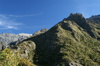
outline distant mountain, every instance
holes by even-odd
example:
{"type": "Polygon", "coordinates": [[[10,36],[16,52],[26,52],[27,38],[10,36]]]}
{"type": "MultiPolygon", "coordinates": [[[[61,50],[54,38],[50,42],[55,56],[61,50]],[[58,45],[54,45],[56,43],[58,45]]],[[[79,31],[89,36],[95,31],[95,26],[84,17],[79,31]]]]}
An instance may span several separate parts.
{"type": "Polygon", "coordinates": [[[32,36],[35,36],[45,33],[47,30],[48,29],[45,28],[41,29],[41,30],[36,32],[32,35],[32,34],[21,33],[19,34],[5,33],[0,34],[0,50],[1,50],[12,45],[14,45],[23,40],[28,38],[32,36]]]}
{"type": "Polygon", "coordinates": [[[89,19],[100,18],[100,15],[94,15],[89,18],[89,19]]]}
{"type": "MultiPolygon", "coordinates": [[[[70,16],[64,19],[60,22],[52,27],[51,29],[47,30],[43,30],[43,33],[42,30],[37,32],[32,35],[35,35],[28,38],[13,46],[9,49],[13,51],[13,53],[17,53],[21,56],[19,57],[25,58],[30,62],[36,65],[37,66],[100,66],[100,30],[98,25],[99,25],[99,19],[97,23],[96,21],[95,23],[95,19],[94,17],[90,18],[87,19],[82,16],[82,14],[77,13],[75,14],[71,13],[70,16]],[[94,20],[93,22],[90,20],[94,20]]],[[[23,66],[28,63],[21,62],[24,64],[21,66],[23,66]]],[[[97,18],[100,19],[99,17],[97,18]]]]}
{"type": "Polygon", "coordinates": [[[0,50],[4,49],[3,48],[8,46],[8,48],[11,44],[12,45],[16,44],[16,42],[21,41],[28,38],[28,37],[32,36],[32,34],[28,34],[22,33],[16,35],[16,34],[7,33],[3,33],[1,34],[0,35],[0,50]]]}
{"type": "MultiPolygon", "coordinates": [[[[90,18],[87,18],[88,21],[93,23],[94,24],[100,24],[100,15],[93,15],[95,16],[91,16],[90,18]]],[[[99,27],[100,27],[100,26],[99,25],[99,27]]]]}

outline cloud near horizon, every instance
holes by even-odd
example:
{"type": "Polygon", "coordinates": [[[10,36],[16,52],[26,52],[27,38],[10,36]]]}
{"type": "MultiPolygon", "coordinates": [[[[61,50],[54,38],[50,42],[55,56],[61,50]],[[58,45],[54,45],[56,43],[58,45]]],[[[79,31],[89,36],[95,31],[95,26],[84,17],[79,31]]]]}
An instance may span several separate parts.
{"type": "Polygon", "coordinates": [[[0,20],[0,29],[18,29],[18,26],[23,24],[21,23],[13,22],[0,20]]]}
{"type": "Polygon", "coordinates": [[[11,21],[11,19],[4,16],[2,18],[0,15],[0,30],[3,29],[18,29],[19,24],[20,25],[24,25],[21,23],[19,23],[13,20],[13,18],[11,21]]]}
{"type": "Polygon", "coordinates": [[[40,12],[40,13],[28,15],[6,15],[0,14],[0,17],[6,18],[11,17],[28,17],[41,15],[44,13],[42,12],[40,12]]]}
{"type": "Polygon", "coordinates": [[[23,25],[23,23],[19,23],[14,20],[14,18],[17,19],[15,18],[22,17],[28,17],[41,15],[44,13],[42,12],[41,12],[37,14],[25,15],[6,15],[0,14],[0,30],[3,29],[16,29],[14,30],[19,29],[18,26],[23,25]]]}

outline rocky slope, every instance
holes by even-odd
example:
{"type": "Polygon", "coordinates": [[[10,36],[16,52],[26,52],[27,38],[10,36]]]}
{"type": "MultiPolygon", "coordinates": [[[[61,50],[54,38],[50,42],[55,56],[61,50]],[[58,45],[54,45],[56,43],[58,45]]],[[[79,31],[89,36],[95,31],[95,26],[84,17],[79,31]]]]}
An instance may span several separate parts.
{"type": "Polygon", "coordinates": [[[28,34],[22,33],[16,35],[16,34],[7,33],[4,33],[0,34],[0,50],[1,50],[8,46],[8,48],[11,44],[12,45],[16,44],[16,42],[21,41],[28,38],[28,37],[32,36],[32,34],[28,34]]]}
{"type": "Polygon", "coordinates": [[[100,42],[98,38],[99,38],[98,32],[100,31],[100,30],[96,28],[94,24],[91,23],[93,22],[90,22],[81,15],[83,14],[81,14],[75,13],[77,14],[72,14],[67,18],[66,18],[62,21],[57,24],[51,28],[51,29],[44,33],[27,39],[23,41],[28,41],[30,40],[35,42],[36,46],[36,48],[34,58],[34,63],[39,64],[37,65],[50,66],[75,66],[73,65],[82,66],[80,65],[85,66],[100,66],[100,42]]]}
{"type": "Polygon", "coordinates": [[[22,42],[19,44],[12,46],[11,49],[12,49],[14,53],[19,52],[20,57],[25,58],[29,59],[27,60],[33,63],[33,58],[35,53],[36,45],[34,42],[30,41],[25,41],[23,42],[22,42]]]}
{"type": "Polygon", "coordinates": [[[46,28],[45,28],[41,29],[41,30],[34,33],[33,36],[36,36],[44,33],[48,31],[46,28]]]}

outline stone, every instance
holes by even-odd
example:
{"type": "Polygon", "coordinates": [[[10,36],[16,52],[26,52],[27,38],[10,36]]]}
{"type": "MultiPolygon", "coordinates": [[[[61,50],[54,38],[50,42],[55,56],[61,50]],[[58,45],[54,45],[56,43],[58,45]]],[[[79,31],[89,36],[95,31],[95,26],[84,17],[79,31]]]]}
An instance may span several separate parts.
{"type": "Polygon", "coordinates": [[[0,34],[0,50],[1,50],[7,47],[8,46],[9,47],[13,45],[15,45],[21,41],[28,38],[29,37],[33,35],[31,34],[27,34],[23,33],[17,34],[7,33],[4,33],[0,34]]]}

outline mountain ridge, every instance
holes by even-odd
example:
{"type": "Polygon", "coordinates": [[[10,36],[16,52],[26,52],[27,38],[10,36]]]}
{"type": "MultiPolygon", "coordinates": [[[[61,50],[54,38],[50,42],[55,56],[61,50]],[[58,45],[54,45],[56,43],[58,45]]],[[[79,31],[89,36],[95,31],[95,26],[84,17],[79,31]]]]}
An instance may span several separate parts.
{"type": "Polygon", "coordinates": [[[86,19],[81,15],[83,14],[77,13],[75,14],[71,13],[69,17],[62,20],[62,21],[55,25],[51,28],[43,33],[40,32],[38,35],[38,33],[34,36],[29,37],[29,38],[22,41],[16,45],[12,46],[13,47],[9,48],[15,52],[18,52],[21,57],[26,58],[27,58],[28,61],[38,66],[100,66],[100,36],[99,34],[100,30],[97,24],[92,22],[91,21],[91,20],[86,19]]]}
{"type": "Polygon", "coordinates": [[[80,65],[80,64],[84,66],[95,66],[95,65],[99,66],[99,62],[100,63],[98,60],[100,59],[99,55],[100,55],[100,53],[98,54],[98,52],[96,51],[100,51],[99,50],[95,48],[99,46],[100,46],[100,43],[97,38],[95,29],[97,29],[91,25],[81,14],[75,13],[77,14],[72,14],[66,19],[65,19],[54,26],[46,32],[37,36],[29,38],[23,41],[27,41],[30,40],[36,43],[36,51],[34,59],[34,63],[41,65],[48,66],[46,65],[51,66],[61,66],[66,65],[64,66],[69,66],[71,62],[77,62],[78,59],[79,60],[81,61],[78,61],[78,65],[80,65]],[[96,55],[96,59],[97,59],[96,62],[93,60],[94,56],[93,57],[92,53],[96,55]],[[96,54],[95,54],[94,50],[95,51],[97,52],[96,54]],[[86,62],[87,60],[88,62],[88,63],[86,62]],[[92,42],[92,46],[91,44],[92,42]],[[81,49],[82,48],[84,49],[81,49]]]}

